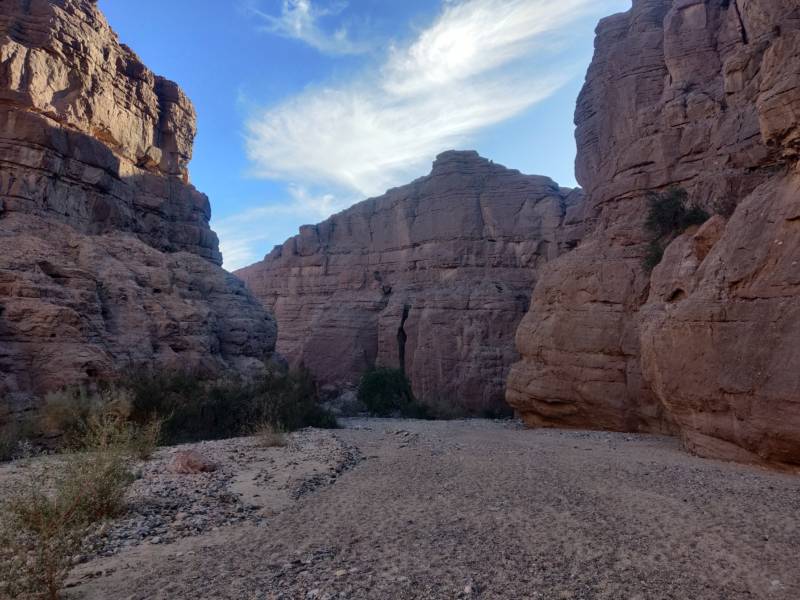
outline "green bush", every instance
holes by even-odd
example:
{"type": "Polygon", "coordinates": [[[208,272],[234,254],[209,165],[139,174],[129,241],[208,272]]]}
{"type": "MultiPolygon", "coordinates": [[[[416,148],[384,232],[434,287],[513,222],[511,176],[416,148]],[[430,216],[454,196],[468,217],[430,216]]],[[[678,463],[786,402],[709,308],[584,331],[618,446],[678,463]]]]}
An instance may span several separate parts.
{"type": "Polygon", "coordinates": [[[282,373],[270,371],[253,383],[253,395],[256,418],[255,422],[250,415],[249,423],[257,422],[270,424],[284,431],[292,431],[306,427],[333,428],[337,426],[335,417],[321,407],[316,385],[309,371],[302,369],[294,372],[282,373]]]}
{"type": "Polygon", "coordinates": [[[690,226],[704,223],[710,217],[707,212],[695,204],[690,204],[687,192],[681,188],[672,188],[664,192],[658,193],[653,192],[648,195],[649,209],[645,226],[659,238],[682,233],[690,226]]]}
{"type": "Polygon", "coordinates": [[[358,398],[372,414],[380,417],[397,416],[412,418],[429,418],[429,411],[416,400],[413,394],[409,380],[401,370],[386,368],[376,368],[367,372],[362,376],[358,389],[358,398]]]}
{"type": "Polygon", "coordinates": [[[21,422],[14,420],[0,426],[0,462],[6,462],[18,457],[23,444],[31,438],[32,424],[27,420],[21,422]]]}
{"type": "Polygon", "coordinates": [[[285,373],[270,370],[251,381],[236,379],[206,382],[186,373],[137,374],[123,383],[132,393],[131,419],[142,426],[155,417],[162,421],[161,438],[165,443],[174,444],[209,439],[220,439],[249,434],[256,424],[273,426],[286,432],[310,426],[331,428],[336,426],[336,420],[320,406],[315,383],[307,370],[285,373]]]}
{"type": "Polygon", "coordinates": [[[695,204],[690,203],[687,192],[681,188],[672,188],[662,193],[651,192],[648,196],[649,209],[645,223],[645,227],[654,234],[654,238],[650,243],[642,265],[649,271],[659,264],[663,257],[664,248],[676,237],[693,225],[699,225],[708,220],[709,214],[703,209],[695,204]]]}
{"type": "Polygon", "coordinates": [[[663,260],[664,249],[658,240],[653,240],[648,245],[643,263],[646,270],[650,271],[656,267],[663,260]]]}

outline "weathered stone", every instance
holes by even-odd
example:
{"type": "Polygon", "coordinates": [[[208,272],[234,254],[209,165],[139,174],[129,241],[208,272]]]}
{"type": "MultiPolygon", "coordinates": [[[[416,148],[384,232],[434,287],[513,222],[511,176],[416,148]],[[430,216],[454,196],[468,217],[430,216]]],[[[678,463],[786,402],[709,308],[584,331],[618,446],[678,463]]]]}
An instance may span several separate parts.
{"type": "Polygon", "coordinates": [[[237,272],[279,321],[278,351],[294,365],[306,365],[323,383],[346,386],[357,382],[360,375],[373,365],[404,366],[417,395],[426,402],[475,413],[502,410],[506,374],[515,357],[513,334],[528,306],[531,289],[543,264],[577,244],[583,228],[582,193],[562,188],[546,177],[527,176],[494,164],[472,152],[447,152],[438,157],[429,176],[361,203],[315,226],[307,226],[257,264],[237,272]]]}
{"type": "Polygon", "coordinates": [[[578,178],[587,191],[587,210],[598,214],[596,228],[575,251],[547,266],[535,291],[531,312],[523,321],[517,337],[522,360],[512,368],[507,398],[529,424],[651,431],[679,430],[693,450],[718,457],[800,464],[800,356],[796,349],[796,312],[800,302],[795,280],[799,243],[792,226],[797,193],[798,108],[800,104],[800,11],[795,0],[634,0],[632,10],[603,20],[597,31],[596,52],[577,106],[578,178]],[[646,192],[683,186],[694,203],[725,214],[738,205],[729,221],[717,216],[699,231],[680,236],[667,250],[663,264],[650,277],[642,265],[650,235],[643,226],[647,209],[646,192]]]}
{"type": "Polygon", "coordinates": [[[188,183],[187,168],[195,132],[194,108],[175,84],[153,75],[126,46],[121,45],[94,3],[87,0],[0,0],[0,412],[24,408],[33,397],[58,387],[117,375],[132,368],[158,366],[213,372],[255,369],[274,349],[275,323],[235,278],[221,269],[217,237],[209,228],[209,200],[188,183]]]}
{"type": "Polygon", "coordinates": [[[179,451],[175,453],[167,468],[171,473],[178,474],[196,474],[213,472],[217,470],[217,465],[196,450],[186,450],[184,451],[179,451]]]}

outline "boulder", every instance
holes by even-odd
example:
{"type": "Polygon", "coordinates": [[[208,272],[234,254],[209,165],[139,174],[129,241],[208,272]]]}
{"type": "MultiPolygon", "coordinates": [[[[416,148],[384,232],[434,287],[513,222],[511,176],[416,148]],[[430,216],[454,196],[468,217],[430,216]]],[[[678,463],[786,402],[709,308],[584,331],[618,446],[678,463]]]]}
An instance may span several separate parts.
{"type": "Polygon", "coordinates": [[[217,465],[199,452],[195,450],[176,451],[167,468],[170,473],[183,475],[213,472],[217,470],[217,465]]]}

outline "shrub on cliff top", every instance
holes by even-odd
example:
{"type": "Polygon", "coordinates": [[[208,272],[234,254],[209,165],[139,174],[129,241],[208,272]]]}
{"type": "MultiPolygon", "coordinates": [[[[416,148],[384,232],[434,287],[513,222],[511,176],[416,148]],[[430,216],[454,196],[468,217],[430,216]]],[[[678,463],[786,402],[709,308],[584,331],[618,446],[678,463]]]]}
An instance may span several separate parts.
{"type": "Polygon", "coordinates": [[[643,262],[646,269],[651,270],[661,262],[666,245],[693,225],[699,225],[708,220],[709,214],[699,206],[690,202],[686,190],[679,188],[672,188],[660,193],[652,192],[648,194],[649,209],[645,223],[645,227],[654,234],[654,238],[651,242],[643,262]]]}

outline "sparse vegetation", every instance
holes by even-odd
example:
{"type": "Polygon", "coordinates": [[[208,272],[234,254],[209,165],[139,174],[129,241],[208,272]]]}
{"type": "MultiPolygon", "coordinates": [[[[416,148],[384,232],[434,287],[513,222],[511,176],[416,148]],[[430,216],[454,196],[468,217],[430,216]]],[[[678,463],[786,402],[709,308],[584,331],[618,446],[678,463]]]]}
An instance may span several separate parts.
{"type": "Polygon", "coordinates": [[[62,455],[45,458],[27,465],[27,477],[13,486],[0,506],[0,595],[6,597],[54,599],[58,597],[75,555],[79,552],[86,535],[96,523],[117,515],[123,510],[125,493],[133,478],[130,470],[132,429],[123,416],[115,412],[114,405],[108,405],[106,411],[99,410],[87,416],[83,436],[72,438],[78,449],[62,455]]]}
{"type": "Polygon", "coordinates": [[[186,373],[170,373],[140,374],[123,383],[131,392],[132,409],[130,418],[136,423],[143,425],[154,418],[161,420],[161,431],[163,442],[170,444],[238,436],[251,432],[255,423],[268,425],[282,431],[291,431],[310,426],[330,428],[336,426],[335,419],[320,406],[316,385],[307,370],[284,373],[271,370],[251,381],[236,379],[213,382],[204,382],[186,373]]]}
{"type": "Polygon", "coordinates": [[[271,424],[267,423],[263,423],[256,427],[253,433],[254,436],[257,440],[259,446],[266,448],[279,447],[283,447],[287,445],[287,437],[286,432],[271,424]]]}
{"type": "Polygon", "coordinates": [[[0,426],[0,462],[6,462],[18,457],[26,441],[30,436],[31,425],[29,421],[18,421],[14,420],[0,426]]]}
{"type": "Polygon", "coordinates": [[[401,370],[388,368],[376,368],[367,372],[362,376],[358,390],[358,398],[372,414],[382,417],[395,416],[413,418],[430,418],[429,410],[417,401],[413,394],[409,380],[401,370]]]}
{"type": "Polygon", "coordinates": [[[643,264],[647,271],[651,271],[663,260],[664,248],[659,240],[652,240],[648,245],[643,264]]]}
{"type": "Polygon", "coordinates": [[[727,219],[731,217],[737,208],[737,203],[735,197],[731,196],[726,196],[719,199],[715,202],[713,207],[714,213],[719,215],[727,219]]]}
{"type": "MultiPolygon", "coordinates": [[[[133,461],[150,459],[161,439],[171,443],[255,433],[261,445],[270,447],[286,445],[286,432],[307,426],[334,427],[336,420],[320,407],[315,383],[307,372],[281,373],[271,371],[252,381],[203,382],[183,372],[142,375],[103,390],[72,389],[48,395],[41,411],[41,428],[50,435],[58,435],[65,453],[32,461],[26,466],[27,478],[13,486],[0,505],[0,597],[56,599],[87,534],[100,522],[123,512],[126,491],[133,480],[131,469],[133,461]]],[[[17,448],[22,430],[9,426],[0,431],[0,449],[7,457],[17,448]]]]}
{"type": "Polygon", "coordinates": [[[149,462],[161,442],[164,419],[157,416],[152,416],[148,421],[141,425],[134,426],[133,433],[130,443],[131,450],[133,455],[140,460],[149,462]]]}
{"type": "Polygon", "coordinates": [[[643,263],[644,268],[650,271],[661,262],[665,248],[676,237],[692,226],[702,224],[709,218],[709,214],[696,204],[690,203],[687,192],[681,188],[671,188],[665,192],[657,193],[653,192],[648,195],[649,208],[645,226],[654,236],[648,247],[643,263]]]}
{"type": "Polygon", "coordinates": [[[126,421],[131,411],[131,395],[125,388],[111,387],[100,390],[90,390],[84,387],[76,387],[48,394],[40,411],[41,428],[48,434],[61,436],[61,445],[66,448],[75,449],[85,445],[87,432],[93,420],[111,415],[118,417],[122,422],[126,421]]]}

